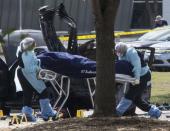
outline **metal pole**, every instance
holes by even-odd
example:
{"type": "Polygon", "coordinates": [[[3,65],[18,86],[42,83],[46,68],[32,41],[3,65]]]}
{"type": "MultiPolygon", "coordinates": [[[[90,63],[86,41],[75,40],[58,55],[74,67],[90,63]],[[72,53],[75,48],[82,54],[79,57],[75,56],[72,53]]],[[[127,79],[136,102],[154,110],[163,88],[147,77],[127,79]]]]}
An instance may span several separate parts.
{"type": "Polygon", "coordinates": [[[22,30],[22,0],[19,0],[19,29],[22,30]]]}

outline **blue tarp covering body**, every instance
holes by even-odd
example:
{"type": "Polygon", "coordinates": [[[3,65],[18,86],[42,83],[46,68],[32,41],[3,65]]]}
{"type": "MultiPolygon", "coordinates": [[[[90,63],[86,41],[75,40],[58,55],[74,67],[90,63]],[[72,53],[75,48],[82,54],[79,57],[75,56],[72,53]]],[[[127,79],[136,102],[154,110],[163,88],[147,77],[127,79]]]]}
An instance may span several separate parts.
{"type": "MultiPolygon", "coordinates": [[[[38,55],[38,57],[41,61],[42,68],[51,70],[57,73],[68,76],[76,78],[86,78],[95,77],[96,75],[96,61],[91,60],[85,57],[77,55],[73,55],[65,52],[48,52],[38,55]]],[[[132,72],[132,68],[131,64],[126,61],[116,61],[115,64],[115,72],[120,74],[124,74],[128,75],[133,76],[132,72]]]]}
{"type": "Polygon", "coordinates": [[[89,59],[88,58],[77,55],[73,55],[65,52],[50,52],[46,53],[43,53],[37,57],[41,60],[41,64],[42,68],[48,69],[60,74],[76,78],[84,78],[95,77],[96,75],[96,62],[89,59]]]}

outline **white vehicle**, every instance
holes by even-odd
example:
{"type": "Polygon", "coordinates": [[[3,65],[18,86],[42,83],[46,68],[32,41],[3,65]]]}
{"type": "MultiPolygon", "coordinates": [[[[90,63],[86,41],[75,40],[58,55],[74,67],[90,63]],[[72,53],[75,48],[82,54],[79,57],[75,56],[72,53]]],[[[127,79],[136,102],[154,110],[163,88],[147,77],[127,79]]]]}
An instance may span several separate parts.
{"type": "Polygon", "coordinates": [[[127,42],[128,45],[135,47],[148,47],[154,44],[167,41],[170,41],[170,26],[164,26],[166,27],[157,28],[147,33],[146,33],[140,37],[135,41],[131,42],[127,42]]]}
{"type": "MultiPolygon", "coordinates": [[[[152,65],[153,69],[161,69],[170,68],[170,26],[163,26],[165,27],[157,28],[145,34],[140,37],[135,41],[131,42],[127,42],[128,46],[137,47],[151,47],[155,48],[154,61],[154,63],[152,65]]],[[[146,51],[146,55],[145,57],[147,60],[147,56],[148,54],[146,51]]]]}
{"type": "Polygon", "coordinates": [[[166,42],[163,42],[152,45],[151,47],[155,48],[154,62],[152,66],[153,68],[158,69],[166,69],[170,68],[170,41],[166,42]]]}

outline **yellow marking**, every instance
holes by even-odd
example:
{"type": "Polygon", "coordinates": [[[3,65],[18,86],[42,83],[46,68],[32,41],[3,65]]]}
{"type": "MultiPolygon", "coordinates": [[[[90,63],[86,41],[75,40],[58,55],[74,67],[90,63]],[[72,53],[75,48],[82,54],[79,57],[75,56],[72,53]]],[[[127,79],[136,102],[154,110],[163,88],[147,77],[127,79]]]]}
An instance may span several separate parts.
{"type": "Polygon", "coordinates": [[[87,111],[85,110],[77,110],[77,112],[76,116],[80,118],[83,118],[84,116],[84,111],[87,111]]]}
{"type": "Polygon", "coordinates": [[[26,113],[22,114],[22,116],[20,122],[20,123],[24,122],[28,122],[27,119],[26,115],[24,114],[26,113]]]}
{"type": "Polygon", "coordinates": [[[5,116],[3,114],[3,110],[0,110],[0,117],[1,117],[5,116]]]}
{"type": "Polygon", "coordinates": [[[28,122],[27,118],[25,114],[26,113],[20,114],[20,115],[16,113],[17,114],[13,114],[11,115],[12,117],[11,122],[12,126],[14,124],[21,124],[23,122],[28,122]]]}
{"type": "MultiPolygon", "coordinates": [[[[115,32],[114,36],[115,34],[115,37],[125,36],[132,35],[143,34],[151,31],[153,30],[142,30],[138,31],[126,32],[115,32]]],[[[88,34],[86,35],[79,35],[77,36],[77,40],[81,40],[94,39],[96,38],[96,35],[94,34],[90,34],[92,35],[88,34]]],[[[62,36],[58,38],[62,41],[68,41],[69,37],[67,36],[62,36]]]]}
{"type": "Polygon", "coordinates": [[[14,124],[19,124],[19,117],[18,119],[17,115],[13,115],[12,118],[11,122],[12,126],[14,124]]]}

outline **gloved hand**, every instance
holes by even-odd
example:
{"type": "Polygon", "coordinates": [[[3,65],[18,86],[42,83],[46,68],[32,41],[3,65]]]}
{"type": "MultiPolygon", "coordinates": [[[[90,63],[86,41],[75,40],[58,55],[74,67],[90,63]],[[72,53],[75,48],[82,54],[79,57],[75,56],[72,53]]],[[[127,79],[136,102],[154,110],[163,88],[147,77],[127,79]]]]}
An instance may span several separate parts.
{"type": "Polygon", "coordinates": [[[132,84],[133,85],[138,85],[140,82],[140,80],[136,79],[135,80],[132,84]]]}

